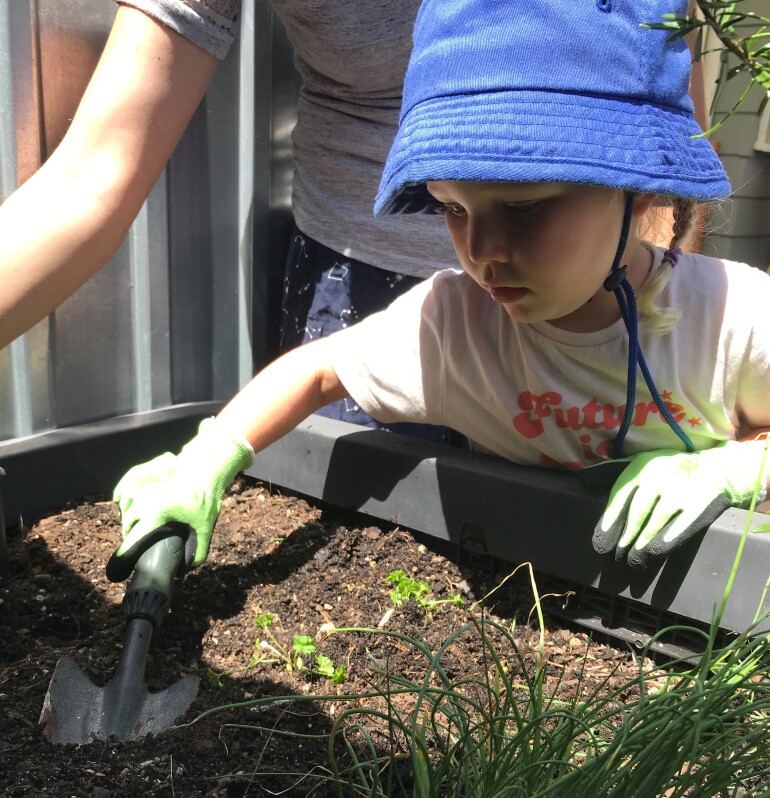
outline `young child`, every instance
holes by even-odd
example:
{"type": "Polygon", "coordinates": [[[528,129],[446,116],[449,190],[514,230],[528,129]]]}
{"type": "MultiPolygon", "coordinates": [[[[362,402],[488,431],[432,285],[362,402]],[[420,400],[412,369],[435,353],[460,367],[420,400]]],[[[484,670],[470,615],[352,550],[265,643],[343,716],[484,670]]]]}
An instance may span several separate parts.
{"type": "Polygon", "coordinates": [[[687,91],[690,59],[683,41],[666,42],[666,32],[645,27],[687,3],[656,0],[646,4],[599,0],[578,3],[426,0],[417,18],[398,134],[384,169],[375,213],[443,213],[462,269],[441,272],[395,301],[390,308],[328,338],[299,348],[267,367],[176,456],[169,453],[129,471],[116,488],[125,538],[113,559],[125,577],[141,552],[164,533],[152,533],[169,519],[189,524],[188,559],[194,567],[204,560],[225,489],[253,456],[325,404],[347,396],[382,422],[411,421],[447,425],[467,435],[477,449],[496,453],[518,463],[576,470],[628,455],[595,535],[594,546],[641,566],[707,527],[728,506],[748,503],[760,472],[764,490],[769,475],[759,434],[770,426],[770,278],[756,268],[680,252],[699,202],[727,197],[730,186],[717,156],[696,125],[687,91]],[[664,252],[641,239],[640,220],[649,207],[673,204],[674,226],[671,247],[664,252]]]}

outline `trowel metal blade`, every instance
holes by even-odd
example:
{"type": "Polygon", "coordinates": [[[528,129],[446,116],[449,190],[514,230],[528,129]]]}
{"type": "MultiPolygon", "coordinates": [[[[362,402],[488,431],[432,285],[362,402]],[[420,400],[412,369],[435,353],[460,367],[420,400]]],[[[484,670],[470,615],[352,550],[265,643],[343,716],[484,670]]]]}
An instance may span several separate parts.
{"type": "Polygon", "coordinates": [[[58,662],[46,695],[40,719],[44,734],[53,744],[88,743],[113,737],[122,740],[132,740],[151,733],[158,733],[169,728],[187,711],[197,695],[199,683],[199,677],[190,675],[164,690],[150,694],[143,685],[119,683],[114,679],[103,688],[95,686],[73,659],[66,657],[58,662]]]}

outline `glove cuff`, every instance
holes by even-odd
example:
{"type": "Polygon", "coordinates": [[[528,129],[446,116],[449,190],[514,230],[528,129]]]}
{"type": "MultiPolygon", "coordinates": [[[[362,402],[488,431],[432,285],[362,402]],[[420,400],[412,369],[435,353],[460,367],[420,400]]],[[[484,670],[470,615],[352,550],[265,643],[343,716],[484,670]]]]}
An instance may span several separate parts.
{"type": "Polygon", "coordinates": [[[250,467],[253,461],[254,451],[246,439],[232,432],[214,418],[207,418],[201,422],[197,436],[184,446],[178,457],[191,460],[197,470],[208,472],[213,493],[219,501],[238,473],[250,467]]]}

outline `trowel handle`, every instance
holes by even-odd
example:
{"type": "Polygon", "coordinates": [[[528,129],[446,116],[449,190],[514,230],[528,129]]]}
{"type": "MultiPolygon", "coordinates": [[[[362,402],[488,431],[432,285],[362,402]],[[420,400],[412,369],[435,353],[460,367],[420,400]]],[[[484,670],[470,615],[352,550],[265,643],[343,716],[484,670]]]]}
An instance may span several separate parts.
{"type": "Polygon", "coordinates": [[[155,627],[159,626],[170,606],[174,580],[185,560],[185,547],[186,531],[183,526],[181,530],[170,530],[171,534],[153,545],[138,559],[129,585],[123,600],[124,613],[128,619],[145,618],[151,621],[155,627]]]}

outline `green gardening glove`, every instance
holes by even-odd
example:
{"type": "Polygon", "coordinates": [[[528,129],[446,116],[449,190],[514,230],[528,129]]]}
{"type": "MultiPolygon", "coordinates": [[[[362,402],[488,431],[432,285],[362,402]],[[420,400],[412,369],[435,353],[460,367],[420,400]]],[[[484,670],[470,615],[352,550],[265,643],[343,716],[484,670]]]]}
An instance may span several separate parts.
{"type": "Polygon", "coordinates": [[[184,446],[178,455],[167,453],[129,470],[115,488],[113,498],[121,512],[123,541],[113,555],[108,566],[108,578],[112,581],[120,581],[128,577],[142,554],[159,540],[179,532],[180,524],[189,528],[185,549],[185,559],[188,568],[199,566],[206,559],[214,526],[219,513],[225,492],[238,473],[252,465],[253,452],[245,439],[235,437],[213,418],[201,422],[197,436],[184,446]]]}
{"type": "Polygon", "coordinates": [[[743,442],[728,441],[708,450],[692,453],[661,450],[632,456],[614,484],[604,513],[594,531],[593,546],[600,555],[614,550],[617,561],[628,555],[628,565],[645,568],[652,560],[662,557],[694,536],[702,533],[730,506],[748,506],[754,493],[756,482],[760,478],[760,501],[765,497],[769,461],[763,465],[765,441],[743,442]]]}

